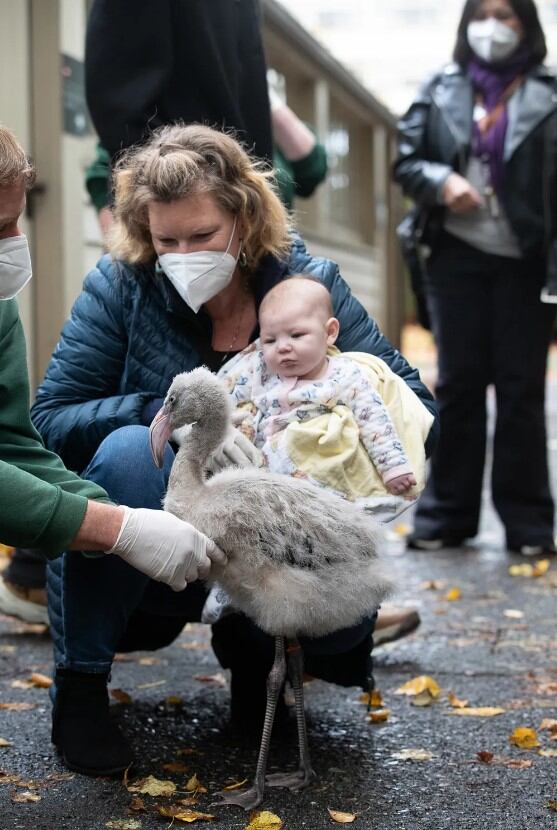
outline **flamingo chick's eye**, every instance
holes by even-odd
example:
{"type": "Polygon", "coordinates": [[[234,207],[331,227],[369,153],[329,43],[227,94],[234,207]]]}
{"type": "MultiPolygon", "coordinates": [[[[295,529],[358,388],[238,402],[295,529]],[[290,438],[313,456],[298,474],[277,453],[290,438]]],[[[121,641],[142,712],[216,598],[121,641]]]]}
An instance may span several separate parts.
{"type": "Polygon", "coordinates": [[[176,396],[173,394],[167,398],[167,402],[171,404],[174,404],[176,400],[176,396]]]}

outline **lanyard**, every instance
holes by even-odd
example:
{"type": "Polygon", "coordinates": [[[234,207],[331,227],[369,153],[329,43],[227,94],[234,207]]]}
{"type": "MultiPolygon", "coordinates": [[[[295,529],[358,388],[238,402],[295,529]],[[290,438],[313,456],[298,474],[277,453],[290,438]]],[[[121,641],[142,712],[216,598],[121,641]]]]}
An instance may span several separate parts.
{"type": "MultiPolygon", "coordinates": [[[[497,122],[503,114],[506,104],[510,98],[523,82],[523,76],[517,76],[503,92],[496,106],[490,112],[485,114],[482,118],[478,119],[476,123],[479,130],[482,136],[486,134],[497,122]]],[[[476,104],[482,107],[483,103],[481,95],[476,96],[476,104]]]]}

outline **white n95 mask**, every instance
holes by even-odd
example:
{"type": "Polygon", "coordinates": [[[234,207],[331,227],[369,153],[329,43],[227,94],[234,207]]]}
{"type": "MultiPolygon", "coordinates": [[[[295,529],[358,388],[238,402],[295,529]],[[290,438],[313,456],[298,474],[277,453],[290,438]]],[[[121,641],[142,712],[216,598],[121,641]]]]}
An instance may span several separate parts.
{"type": "Polygon", "coordinates": [[[32,270],[30,254],[27,237],[23,235],[0,239],[0,300],[8,300],[13,298],[22,290],[32,277],[32,270]]]}
{"type": "Polygon", "coordinates": [[[488,63],[495,63],[506,59],[518,46],[520,39],[517,33],[509,26],[494,18],[490,17],[484,20],[471,22],[467,28],[467,38],[469,46],[478,57],[488,63]]]}
{"type": "Polygon", "coordinates": [[[203,251],[188,253],[174,253],[162,254],[158,259],[160,267],[182,298],[196,314],[203,304],[218,294],[230,283],[238,261],[229,252],[236,226],[236,217],[226,251],[203,251]]]}

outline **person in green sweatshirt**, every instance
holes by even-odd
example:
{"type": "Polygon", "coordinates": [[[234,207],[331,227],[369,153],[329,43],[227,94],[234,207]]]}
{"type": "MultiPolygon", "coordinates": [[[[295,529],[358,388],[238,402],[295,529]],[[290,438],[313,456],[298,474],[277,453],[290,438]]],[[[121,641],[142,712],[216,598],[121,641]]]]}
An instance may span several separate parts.
{"type": "MultiPolygon", "coordinates": [[[[18,224],[26,202],[26,194],[35,181],[35,172],[13,133],[0,125],[0,494],[0,540],[9,545],[40,548],[47,557],[55,557],[65,550],[102,552],[120,556],[125,563],[178,591],[184,590],[188,583],[208,576],[212,561],[225,562],[225,556],[213,542],[189,524],[161,510],[113,505],[104,489],[66,469],[60,458],[46,449],[29,416],[29,390],[25,340],[15,297],[31,279],[32,271],[28,243],[18,224]]],[[[128,744],[109,719],[107,689],[99,683],[96,675],[84,676],[78,671],[67,669],[56,672],[56,695],[53,720],[53,739],[70,767],[73,754],[89,745],[93,754],[95,747],[108,743],[112,744],[112,753],[106,773],[127,768],[132,758],[128,744]],[[81,697],[98,697],[97,720],[80,718],[74,688],[78,684],[81,697]]]]}

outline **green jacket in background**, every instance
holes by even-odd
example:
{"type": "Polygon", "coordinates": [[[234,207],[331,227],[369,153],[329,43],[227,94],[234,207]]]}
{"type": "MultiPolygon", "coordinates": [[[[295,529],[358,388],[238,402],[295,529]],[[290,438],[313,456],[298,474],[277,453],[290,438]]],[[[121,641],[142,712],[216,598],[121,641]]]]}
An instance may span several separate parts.
{"type": "Polygon", "coordinates": [[[42,549],[47,556],[54,557],[67,548],[83,521],[88,500],[109,501],[107,494],[103,489],[67,470],[58,456],[46,449],[29,416],[29,391],[25,341],[16,300],[0,301],[0,541],[9,545],[42,549]]]}

